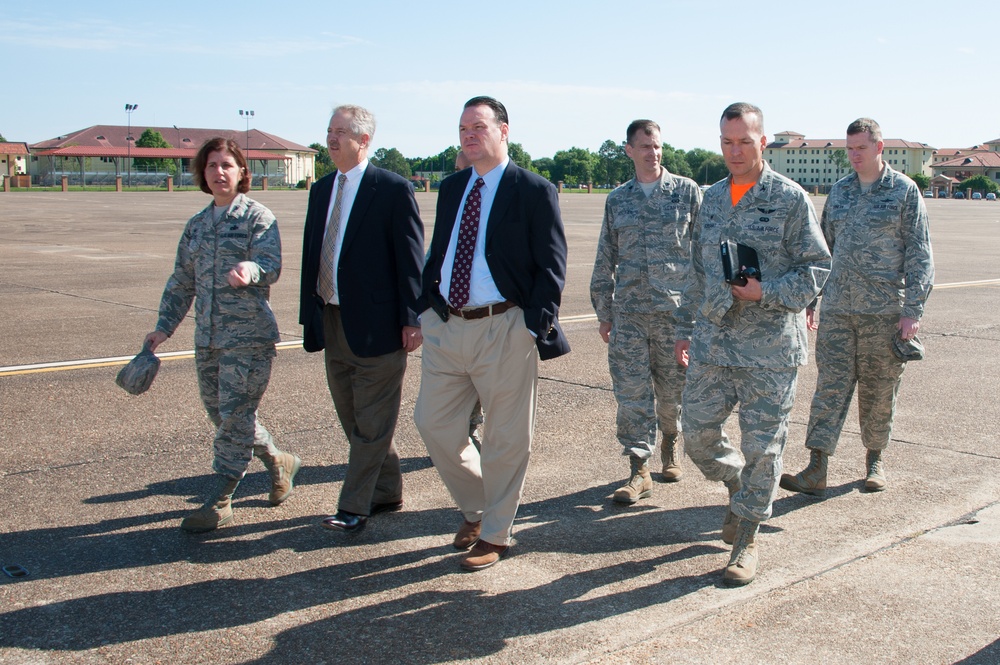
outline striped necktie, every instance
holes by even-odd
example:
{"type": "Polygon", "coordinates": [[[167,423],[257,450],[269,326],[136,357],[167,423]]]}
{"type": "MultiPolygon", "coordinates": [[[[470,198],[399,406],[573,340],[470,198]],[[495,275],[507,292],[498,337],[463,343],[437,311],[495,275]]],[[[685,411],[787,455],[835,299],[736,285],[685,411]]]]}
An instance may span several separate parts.
{"type": "Polygon", "coordinates": [[[338,188],[333,208],[328,221],[321,252],[317,290],[324,303],[329,303],[334,296],[334,285],[333,264],[339,232],[343,195],[347,178],[345,174],[339,174],[338,179],[338,188]]]}

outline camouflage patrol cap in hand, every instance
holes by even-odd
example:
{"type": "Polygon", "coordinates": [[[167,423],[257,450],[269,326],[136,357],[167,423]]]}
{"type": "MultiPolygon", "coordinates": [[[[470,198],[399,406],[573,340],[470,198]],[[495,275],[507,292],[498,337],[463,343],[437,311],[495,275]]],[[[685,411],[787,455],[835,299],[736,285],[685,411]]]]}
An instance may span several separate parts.
{"type": "Polygon", "coordinates": [[[125,366],[121,369],[116,378],[116,383],[130,394],[138,395],[148,390],[156,376],[160,365],[160,361],[149,348],[148,345],[144,345],[142,351],[137,355],[125,366]]]}
{"type": "Polygon", "coordinates": [[[898,330],[893,336],[892,345],[892,353],[902,362],[920,360],[924,358],[924,347],[918,337],[914,336],[908,340],[903,340],[898,330]]]}

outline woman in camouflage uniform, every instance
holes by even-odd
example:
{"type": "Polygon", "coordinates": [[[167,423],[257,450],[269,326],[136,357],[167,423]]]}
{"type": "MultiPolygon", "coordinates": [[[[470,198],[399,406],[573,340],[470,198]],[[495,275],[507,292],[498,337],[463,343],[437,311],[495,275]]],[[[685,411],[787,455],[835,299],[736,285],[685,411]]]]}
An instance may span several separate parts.
{"type": "Polygon", "coordinates": [[[192,217],[186,225],[178,247],[174,271],[164,288],[156,329],[145,338],[153,351],[175,331],[195,303],[195,359],[202,401],[215,428],[213,469],[216,475],[206,504],[183,520],[181,528],[190,532],[209,531],[232,520],[231,498],[255,454],[262,460],[273,478],[269,501],[277,506],[291,494],[294,476],[302,463],[297,456],[277,450],[270,434],[257,419],[257,407],[267,387],[279,331],[268,301],[270,285],[277,281],[281,267],[280,239],[275,217],[266,207],[247,197],[251,178],[244,155],[234,141],[216,137],[202,145],[191,168],[203,192],[214,195],[214,203],[192,217]]]}

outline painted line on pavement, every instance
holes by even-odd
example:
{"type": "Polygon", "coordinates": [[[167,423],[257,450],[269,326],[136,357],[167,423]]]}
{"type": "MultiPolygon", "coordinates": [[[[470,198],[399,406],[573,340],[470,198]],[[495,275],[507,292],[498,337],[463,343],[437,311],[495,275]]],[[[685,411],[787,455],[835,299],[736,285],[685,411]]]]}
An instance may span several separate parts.
{"type": "MultiPolygon", "coordinates": [[[[77,360],[4,367],[0,367],[0,377],[39,373],[126,365],[134,356],[116,357],[77,360]]],[[[195,350],[187,350],[174,352],[160,353],[156,355],[161,361],[194,358],[195,350]]],[[[302,348],[302,340],[276,343],[276,349],[302,348]]]]}
{"type": "Polygon", "coordinates": [[[981,286],[996,285],[1000,284],[1000,279],[990,279],[988,280],[980,280],[943,284],[934,286],[934,290],[956,288],[970,286],[981,286]]]}
{"type": "MultiPolygon", "coordinates": [[[[27,374],[124,365],[131,360],[132,356],[66,361],[6,367],[0,367],[0,378],[27,374]]],[[[942,284],[934,286],[934,290],[954,288],[1000,285],[1000,279],[990,279],[942,284]]],[[[156,354],[162,360],[173,360],[194,357],[194,350],[156,354]]],[[[577,323],[597,320],[596,314],[587,314],[560,318],[560,323],[577,323]]],[[[302,348],[301,340],[276,343],[276,348],[281,349],[302,348]]]]}

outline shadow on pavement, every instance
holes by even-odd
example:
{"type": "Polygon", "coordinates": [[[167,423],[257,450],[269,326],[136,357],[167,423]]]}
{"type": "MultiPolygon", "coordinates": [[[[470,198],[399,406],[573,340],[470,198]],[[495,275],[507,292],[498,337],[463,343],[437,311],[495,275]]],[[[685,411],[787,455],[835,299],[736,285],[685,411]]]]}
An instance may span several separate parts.
{"type": "MultiPolygon", "coordinates": [[[[721,522],[722,506],[638,510],[620,509],[607,500],[612,484],[523,505],[516,529],[517,541],[509,561],[522,553],[552,552],[569,555],[630,553],[635,559],[566,574],[539,586],[493,594],[448,583],[429,591],[426,582],[457,575],[456,553],[449,543],[460,516],[452,509],[401,512],[377,517],[358,535],[338,534],[319,528],[317,516],[234,525],[203,536],[184,535],[176,526],[182,511],[103,521],[95,524],[12,533],[6,536],[43,551],[35,567],[40,577],[69,576],[142,567],[184,560],[199,563],[240,562],[281,549],[300,552],[325,548],[349,548],[330,555],[340,560],[329,566],[281,575],[252,578],[220,578],[155,590],[117,591],[5,612],[0,646],[30,649],[80,651],[105,645],[245,625],[293,612],[353,599],[347,612],[280,632],[276,649],[259,663],[308,662],[311,649],[337,657],[336,663],[368,662],[385,647],[386,631],[393,631],[393,642],[407,645],[405,653],[393,653],[393,661],[419,663],[482,656],[500,651],[509,638],[551,631],[648,607],[719,583],[718,568],[702,575],[669,577],[658,583],[609,595],[586,596],[593,590],[647,574],[672,563],[727,552],[721,542],[698,542],[703,525],[721,522]],[[386,542],[438,535],[443,545],[348,561],[384,549],[386,542]],[[639,554],[639,548],[680,546],[677,550],[657,556],[639,554]],[[366,604],[364,598],[391,592],[391,600],[366,604]],[[169,520],[169,526],[134,529],[169,520]],[[408,585],[422,585],[407,594],[408,585]]],[[[184,487],[197,485],[197,477],[178,481],[184,487]]],[[[717,539],[717,530],[704,531],[707,540],[717,539]]]]}
{"type": "Polygon", "coordinates": [[[957,661],[952,665],[995,665],[1000,662],[1000,638],[977,652],[959,661],[957,661]]]}

